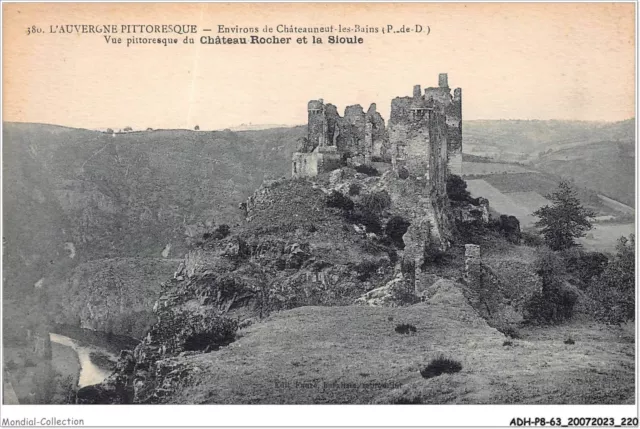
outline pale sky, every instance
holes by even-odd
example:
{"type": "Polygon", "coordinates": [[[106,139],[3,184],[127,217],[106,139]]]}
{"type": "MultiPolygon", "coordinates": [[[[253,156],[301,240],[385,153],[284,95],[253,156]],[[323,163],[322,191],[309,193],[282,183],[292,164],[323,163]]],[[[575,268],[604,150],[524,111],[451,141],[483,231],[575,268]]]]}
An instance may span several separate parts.
{"type": "Polygon", "coordinates": [[[217,129],[244,124],[305,124],[307,100],[321,98],[336,105],[342,114],[346,105],[375,103],[387,120],[392,97],[411,95],[413,85],[436,86],[438,73],[448,72],[450,86],[463,88],[463,119],[560,119],[614,121],[634,117],[635,89],[634,3],[523,3],[301,4],[115,4],[28,3],[3,5],[3,112],[5,121],[39,122],[86,128],[186,128],[217,129]],[[430,25],[431,34],[358,34],[365,42],[358,45],[326,45],[301,45],[200,45],[201,35],[216,36],[218,24],[263,27],[267,24],[370,26],[430,25]],[[50,24],[195,24],[199,29],[194,45],[159,46],[155,45],[107,45],[102,35],[52,34],[26,35],[26,28],[35,25],[48,31],[50,24]],[[201,28],[212,28],[213,32],[203,33],[201,28]]]}

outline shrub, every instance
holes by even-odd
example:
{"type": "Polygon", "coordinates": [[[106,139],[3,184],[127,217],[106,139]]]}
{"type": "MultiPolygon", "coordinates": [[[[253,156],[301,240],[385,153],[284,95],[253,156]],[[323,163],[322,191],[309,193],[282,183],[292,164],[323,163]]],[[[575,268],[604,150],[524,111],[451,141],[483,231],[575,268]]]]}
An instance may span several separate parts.
{"type": "Polygon", "coordinates": [[[575,341],[571,338],[569,338],[564,341],[564,344],[571,345],[575,344],[575,341]]]}
{"type": "Polygon", "coordinates": [[[369,210],[364,207],[359,207],[358,209],[352,212],[348,216],[348,220],[353,223],[360,224],[364,226],[367,232],[378,234],[381,234],[382,230],[382,226],[378,217],[375,213],[369,210]]]}
{"type": "Polygon", "coordinates": [[[536,232],[532,231],[521,232],[522,243],[528,246],[535,247],[539,247],[544,245],[544,241],[543,237],[536,232]]]}
{"type": "Polygon", "coordinates": [[[408,170],[404,167],[400,167],[398,171],[398,177],[403,180],[406,180],[410,175],[408,170]]]}
{"type": "Polygon", "coordinates": [[[357,172],[368,175],[369,176],[379,176],[380,174],[378,170],[375,167],[362,164],[364,165],[359,165],[354,167],[357,172]]]}
{"type": "Polygon", "coordinates": [[[404,323],[405,324],[398,324],[395,328],[395,332],[403,335],[415,333],[417,332],[417,328],[413,325],[404,323]]]}
{"type": "Polygon", "coordinates": [[[389,248],[387,251],[391,264],[395,264],[398,260],[398,254],[396,250],[392,248],[389,248]]]}
{"type": "Polygon", "coordinates": [[[469,201],[470,197],[470,194],[467,190],[467,184],[461,177],[457,175],[451,174],[447,179],[446,187],[448,198],[452,201],[469,201]]]}
{"type": "Polygon", "coordinates": [[[218,226],[214,232],[214,238],[217,239],[222,239],[226,237],[230,234],[230,227],[226,224],[222,224],[218,226]]]}
{"type": "Polygon", "coordinates": [[[227,237],[230,233],[230,227],[225,224],[220,224],[217,228],[210,232],[205,232],[202,236],[203,240],[210,240],[208,239],[220,240],[227,237]]]}
{"type": "Polygon", "coordinates": [[[408,282],[404,281],[402,282],[396,282],[392,287],[390,291],[391,296],[393,301],[398,305],[412,305],[420,301],[419,297],[415,295],[415,291],[413,285],[413,281],[408,282]]]}
{"type": "Polygon", "coordinates": [[[515,216],[501,215],[500,216],[499,232],[510,242],[514,244],[520,244],[521,239],[521,235],[520,222],[515,216]]]}
{"type": "Polygon", "coordinates": [[[373,255],[377,255],[381,253],[386,251],[386,248],[382,245],[376,241],[367,239],[362,242],[362,249],[367,253],[373,255]]]}
{"type": "Polygon", "coordinates": [[[394,319],[394,317],[392,316],[388,316],[388,321],[393,321],[394,319]]]}
{"type": "Polygon", "coordinates": [[[513,345],[512,341],[508,340],[505,340],[502,345],[505,346],[511,346],[513,345]]]}
{"type": "Polygon", "coordinates": [[[358,274],[358,280],[365,281],[369,279],[377,270],[377,266],[375,262],[371,261],[364,261],[356,265],[355,269],[358,274]]]}
{"type": "Polygon", "coordinates": [[[354,208],[354,204],[352,200],[341,193],[334,190],[326,199],[325,203],[327,207],[331,207],[341,209],[345,211],[352,211],[354,208]]]}
{"type": "Polygon", "coordinates": [[[400,249],[404,249],[405,245],[403,239],[404,234],[407,232],[410,222],[400,216],[393,216],[387,223],[385,227],[385,234],[391,239],[395,246],[400,249]]]}
{"type": "Polygon", "coordinates": [[[359,195],[361,190],[361,186],[359,185],[360,184],[354,183],[350,185],[348,193],[350,194],[348,195],[354,196],[359,195]]]}
{"type": "Polygon", "coordinates": [[[16,369],[17,369],[17,365],[13,360],[9,360],[6,364],[6,366],[7,370],[12,371],[16,369]]]}
{"type": "Polygon", "coordinates": [[[106,131],[106,133],[111,134],[115,133],[114,132],[114,130],[110,128],[109,127],[106,131]]]}
{"type": "Polygon", "coordinates": [[[133,131],[132,127],[131,126],[127,126],[122,130],[126,132],[133,131]]]}
{"type": "Polygon", "coordinates": [[[605,254],[598,252],[587,252],[576,249],[571,249],[566,252],[565,256],[567,271],[577,277],[582,283],[583,287],[587,285],[591,279],[599,276],[603,273],[607,266],[609,261],[605,254]]]}
{"type": "Polygon", "coordinates": [[[519,332],[515,327],[506,325],[502,326],[496,327],[497,330],[502,333],[506,336],[512,339],[521,339],[521,336],[519,332]]]}
{"type": "Polygon", "coordinates": [[[525,305],[528,320],[540,323],[555,323],[570,319],[573,314],[573,310],[578,297],[575,292],[563,286],[557,289],[535,293],[525,305]]]}
{"type": "Polygon", "coordinates": [[[367,194],[362,197],[362,206],[371,211],[375,213],[380,213],[391,205],[391,198],[387,191],[379,191],[367,194]]]}
{"type": "Polygon", "coordinates": [[[423,269],[430,265],[437,265],[439,266],[448,263],[451,255],[446,252],[442,250],[433,242],[430,242],[424,246],[424,260],[423,264],[421,268],[423,269]]]}
{"type": "Polygon", "coordinates": [[[573,313],[573,309],[578,297],[576,292],[567,287],[563,282],[563,276],[565,273],[565,268],[563,262],[557,254],[547,248],[541,248],[534,263],[536,270],[542,281],[542,290],[534,294],[525,305],[526,316],[527,320],[542,323],[555,323],[571,318],[573,313]]]}
{"type": "Polygon", "coordinates": [[[190,351],[209,350],[216,350],[221,346],[227,345],[234,341],[238,325],[237,321],[229,318],[218,316],[213,317],[208,317],[204,320],[196,319],[195,323],[190,324],[186,327],[189,332],[184,341],[183,346],[184,350],[190,351]]]}
{"type": "Polygon", "coordinates": [[[452,359],[447,358],[443,357],[437,357],[430,362],[427,366],[420,371],[421,376],[426,379],[432,378],[440,375],[444,373],[454,373],[458,372],[462,369],[462,365],[458,362],[452,359]]]}
{"type": "Polygon", "coordinates": [[[629,239],[622,237],[618,242],[616,254],[608,264],[604,271],[598,276],[593,278],[587,291],[590,297],[596,302],[595,315],[598,320],[608,323],[619,324],[628,320],[633,320],[635,316],[635,237],[632,233],[629,239]]]}

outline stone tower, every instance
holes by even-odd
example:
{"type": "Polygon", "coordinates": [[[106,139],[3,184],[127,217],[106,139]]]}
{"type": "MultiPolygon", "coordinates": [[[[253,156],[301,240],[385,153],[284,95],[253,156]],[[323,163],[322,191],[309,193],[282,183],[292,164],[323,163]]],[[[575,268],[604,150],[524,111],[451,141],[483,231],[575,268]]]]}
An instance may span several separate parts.
{"type": "Polygon", "coordinates": [[[327,142],[327,122],[324,103],[322,99],[317,100],[311,100],[308,104],[308,138],[310,146],[314,148],[320,146],[325,146],[327,142]]]}

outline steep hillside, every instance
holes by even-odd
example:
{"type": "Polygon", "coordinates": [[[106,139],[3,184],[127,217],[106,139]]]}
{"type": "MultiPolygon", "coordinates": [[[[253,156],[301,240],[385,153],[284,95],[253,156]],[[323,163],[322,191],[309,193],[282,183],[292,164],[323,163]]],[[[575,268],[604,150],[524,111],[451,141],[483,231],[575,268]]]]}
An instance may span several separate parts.
{"type": "MultiPolygon", "coordinates": [[[[330,307],[303,307],[274,314],[262,322],[240,330],[236,341],[211,353],[197,354],[187,352],[177,356],[159,357],[155,364],[158,374],[164,374],[154,391],[154,402],[180,404],[376,404],[548,404],[571,403],[575,404],[634,403],[634,350],[632,326],[619,328],[580,323],[560,328],[530,329],[521,332],[522,339],[510,339],[489,326],[468,303],[458,284],[443,279],[432,287],[428,301],[408,307],[379,308],[352,306],[330,307]],[[429,379],[422,378],[420,372],[433,359],[442,356],[461,362],[462,371],[429,379]],[[399,324],[412,324],[417,333],[406,335],[395,331],[399,324]],[[564,344],[569,337],[577,342],[573,345],[564,344]]],[[[148,382],[154,370],[136,372],[136,379],[148,382]]]]}
{"type": "Polygon", "coordinates": [[[46,307],[54,323],[69,325],[109,333],[115,333],[141,339],[156,319],[151,309],[158,298],[162,282],[171,277],[179,263],[178,259],[146,258],[116,258],[91,261],[81,264],[61,278],[53,278],[43,285],[46,296],[46,307]]]}
{"type": "Polygon", "coordinates": [[[304,128],[278,129],[242,133],[226,132],[200,132],[184,130],[165,130],[111,134],[93,131],[38,124],[5,123],[3,139],[4,197],[5,293],[10,294],[32,288],[37,281],[50,275],[51,270],[67,270],[84,261],[118,257],[160,257],[164,249],[166,257],[182,256],[186,250],[185,240],[190,226],[212,220],[216,223],[236,223],[242,218],[237,206],[268,176],[277,177],[289,174],[289,158],[304,128]]]}
{"type": "Polygon", "coordinates": [[[623,143],[615,141],[607,140],[577,147],[561,148],[545,154],[533,163],[536,169],[572,179],[582,186],[587,187],[630,206],[635,208],[635,150],[634,139],[623,143]]]}
{"type": "MultiPolygon", "coordinates": [[[[612,123],[583,122],[575,121],[466,121],[464,125],[464,149],[468,156],[479,156],[500,161],[524,163],[529,168],[545,173],[573,180],[579,185],[634,207],[635,201],[635,119],[612,123]]],[[[505,171],[513,172],[514,167],[510,167],[497,165],[493,167],[477,165],[469,174],[478,174],[505,171]]]]}
{"type": "Polygon", "coordinates": [[[269,404],[292,403],[396,403],[450,404],[616,403],[633,403],[633,348],[633,344],[619,341],[620,329],[573,326],[571,335],[578,340],[574,347],[563,344],[567,332],[547,332],[542,340],[535,331],[521,340],[512,340],[513,346],[504,346],[506,337],[488,326],[468,304],[454,283],[441,285],[428,302],[406,308],[304,307],[275,315],[265,322],[243,331],[241,339],[217,353],[186,358],[182,363],[197,381],[181,385],[166,399],[172,403],[256,403],[269,404]],[[451,357],[462,364],[461,372],[424,380],[419,373],[430,360],[439,356],[451,357]],[[415,335],[401,335],[394,331],[400,323],[410,323],[418,329],[415,335]],[[600,349],[610,347],[607,354],[600,349]]]}

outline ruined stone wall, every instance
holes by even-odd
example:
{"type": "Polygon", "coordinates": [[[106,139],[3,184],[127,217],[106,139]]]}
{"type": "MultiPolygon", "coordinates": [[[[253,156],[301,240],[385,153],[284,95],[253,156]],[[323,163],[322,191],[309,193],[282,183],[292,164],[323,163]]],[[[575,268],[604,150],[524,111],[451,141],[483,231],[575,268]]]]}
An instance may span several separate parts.
{"type": "Polygon", "coordinates": [[[389,142],[391,149],[391,160],[394,171],[399,172],[406,168],[406,158],[405,143],[408,139],[411,125],[410,119],[410,106],[412,101],[412,97],[395,97],[391,103],[391,110],[389,122],[388,133],[389,142]]]}
{"type": "Polygon", "coordinates": [[[305,177],[310,177],[318,175],[318,170],[319,158],[320,154],[316,152],[308,153],[303,153],[297,152],[293,154],[292,161],[292,178],[305,177]]]}
{"type": "Polygon", "coordinates": [[[435,190],[436,194],[441,195],[446,194],[447,160],[447,133],[445,116],[441,112],[434,111],[430,113],[429,128],[431,151],[429,162],[429,180],[430,184],[435,190]]]}
{"type": "Polygon", "coordinates": [[[435,188],[430,188],[424,179],[411,176],[404,180],[397,177],[395,172],[389,171],[382,179],[388,183],[386,188],[391,196],[393,208],[411,223],[403,239],[405,243],[405,256],[412,260],[423,259],[425,246],[430,244],[445,251],[453,240],[452,231],[453,220],[450,216],[451,211],[446,194],[438,193],[435,188]]]}
{"type": "Polygon", "coordinates": [[[405,236],[405,257],[417,263],[424,260],[424,246],[434,246],[445,250],[450,245],[452,225],[451,211],[446,193],[446,182],[449,171],[449,137],[452,133],[450,126],[460,126],[459,118],[448,119],[447,111],[456,111],[452,106],[454,102],[449,89],[446,75],[440,75],[440,87],[426,88],[423,95],[419,85],[414,86],[413,97],[397,97],[392,101],[388,132],[393,170],[400,181],[411,182],[419,197],[410,216],[412,223],[405,236]]]}
{"type": "Polygon", "coordinates": [[[425,95],[424,93],[425,100],[432,99],[437,103],[445,107],[445,108],[449,106],[452,101],[451,94],[449,88],[431,87],[425,89],[425,95]]]}
{"type": "Polygon", "coordinates": [[[52,355],[52,350],[50,338],[50,335],[47,329],[38,329],[33,335],[33,352],[36,357],[40,359],[51,359],[52,355]]]}
{"type": "Polygon", "coordinates": [[[447,141],[448,149],[449,169],[452,174],[461,175],[462,171],[462,90],[456,87],[451,104],[446,108],[445,112],[447,116],[447,126],[448,132],[447,141]]]}
{"type": "MultiPolygon", "coordinates": [[[[446,181],[447,171],[440,168],[444,161],[453,173],[460,174],[462,165],[461,148],[462,144],[461,89],[455,89],[452,97],[447,75],[443,73],[439,77],[439,86],[426,88],[423,94],[420,85],[414,86],[413,97],[396,97],[391,104],[391,113],[387,129],[384,121],[373,103],[366,112],[360,105],[350,105],[345,110],[344,117],[340,116],[336,107],[321,100],[309,101],[308,144],[304,145],[300,153],[310,153],[321,147],[334,147],[343,161],[349,165],[368,164],[376,160],[390,160],[396,172],[407,170],[418,176],[424,176],[438,187],[446,181]]],[[[292,161],[292,175],[296,177],[319,174],[324,171],[321,160],[317,159],[305,159],[296,154],[299,159],[292,161]]]]}
{"type": "Polygon", "coordinates": [[[365,139],[365,133],[366,115],[361,105],[353,105],[351,106],[347,106],[345,110],[344,118],[343,118],[347,132],[349,138],[345,150],[351,155],[364,155],[365,139]]]}
{"type": "Polygon", "coordinates": [[[344,117],[340,116],[335,105],[325,103],[321,100],[311,100],[308,104],[308,133],[306,141],[293,156],[291,165],[292,177],[314,176],[318,174],[338,168],[345,163],[355,165],[364,163],[369,165],[373,160],[374,153],[379,159],[383,156],[383,151],[387,138],[384,118],[377,112],[375,103],[371,105],[366,113],[360,104],[346,107],[344,117]]]}
{"type": "Polygon", "coordinates": [[[325,115],[327,123],[327,146],[339,146],[343,137],[344,139],[343,132],[340,122],[341,119],[336,107],[332,104],[325,104],[325,115]]]}
{"type": "Polygon", "coordinates": [[[328,172],[336,169],[342,167],[342,161],[340,155],[337,151],[329,150],[320,146],[310,153],[303,153],[297,152],[293,154],[292,161],[292,178],[307,177],[312,177],[317,175],[322,172],[328,172]]]}
{"type": "Polygon", "coordinates": [[[387,132],[384,119],[382,117],[377,111],[377,107],[375,103],[372,103],[367,112],[367,123],[371,123],[371,153],[372,157],[382,158],[384,155],[384,151],[387,141],[387,132]]]}
{"type": "Polygon", "coordinates": [[[317,146],[322,145],[326,142],[326,120],[323,100],[311,100],[308,104],[308,134],[307,136],[311,150],[315,149],[317,146]]]}

